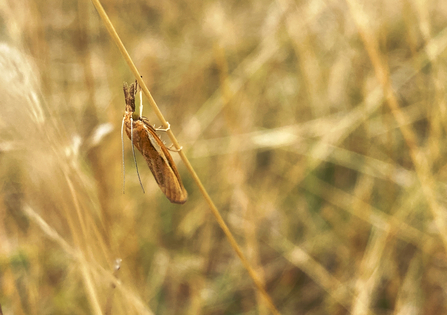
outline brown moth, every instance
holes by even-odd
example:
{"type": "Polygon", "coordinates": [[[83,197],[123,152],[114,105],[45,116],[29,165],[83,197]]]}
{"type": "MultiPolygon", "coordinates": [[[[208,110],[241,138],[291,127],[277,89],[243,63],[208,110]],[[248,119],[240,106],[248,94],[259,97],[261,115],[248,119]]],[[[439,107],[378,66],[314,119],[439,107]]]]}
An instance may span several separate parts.
{"type": "Polygon", "coordinates": [[[132,143],[141,153],[145,159],[149,168],[161,190],[172,203],[182,204],[186,202],[188,194],[183,185],[179,173],[169,152],[165,145],[156,133],[156,129],[151,126],[147,118],[135,115],[135,97],[138,88],[137,81],[129,86],[125,82],[123,87],[126,105],[123,120],[123,125],[128,136],[132,143]]]}

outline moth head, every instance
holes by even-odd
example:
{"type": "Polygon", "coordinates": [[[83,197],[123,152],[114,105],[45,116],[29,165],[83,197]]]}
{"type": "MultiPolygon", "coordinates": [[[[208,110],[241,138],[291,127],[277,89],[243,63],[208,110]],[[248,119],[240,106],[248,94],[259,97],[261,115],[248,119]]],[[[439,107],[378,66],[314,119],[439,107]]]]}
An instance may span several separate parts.
{"type": "Polygon", "coordinates": [[[125,99],[126,107],[126,111],[131,112],[135,112],[135,102],[136,86],[135,84],[131,84],[130,86],[125,82],[124,81],[123,88],[125,99]]]}

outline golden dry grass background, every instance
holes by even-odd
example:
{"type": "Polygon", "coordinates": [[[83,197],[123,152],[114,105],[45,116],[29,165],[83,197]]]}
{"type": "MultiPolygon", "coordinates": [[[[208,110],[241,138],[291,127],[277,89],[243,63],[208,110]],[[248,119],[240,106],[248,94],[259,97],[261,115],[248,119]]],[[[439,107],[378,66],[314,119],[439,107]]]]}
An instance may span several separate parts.
{"type": "MultiPolygon", "coordinates": [[[[185,152],[268,291],[281,314],[447,314],[446,150],[447,4],[443,1],[168,1],[103,1],[102,4],[185,152]]],[[[180,160],[173,154],[190,197],[184,206],[173,205],[162,195],[141,156],[137,156],[146,194],[141,192],[133,164],[129,140],[125,140],[126,188],[122,195],[120,124],[124,109],[123,82],[135,80],[89,1],[7,1],[0,4],[0,179],[0,302],[4,314],[269,314],[268,310],[180,160]],[[122,259],[120,271],[114,272],[115,259],[122,259]]],[[[160,125],[147,105],[144,113],[155,125],[160,125]]]]}

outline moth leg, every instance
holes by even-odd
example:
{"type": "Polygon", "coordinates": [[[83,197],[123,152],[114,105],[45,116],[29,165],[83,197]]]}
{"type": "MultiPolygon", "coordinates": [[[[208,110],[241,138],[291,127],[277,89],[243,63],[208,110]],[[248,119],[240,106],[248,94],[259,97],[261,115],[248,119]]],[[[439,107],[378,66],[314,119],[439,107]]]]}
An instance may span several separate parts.
{"type": "Polygon", "coordinates": [[[161,131],[168,132],[166,131],[170,130],[170,123],[168,122],[166,122],[168,126],[167,128],[161,128],[161,126],[158,128],[153,128],[157,131],[161,131]]]}
{"type": "Polygon", "coordinates": [[[182,145],[179,149],[175,148],[171,148],[173,147],[173,145],[172,143],[169,147],[165,147],[170,151],[175,152],[181,152],[179,151],[183,150],[183,146],[182,145]]]}
{"type": "Polygon", "coordinates": [[[143,104],[142,95],[142,91],[140,87],[139,95],[140,93],[139,97],[140,95],[140,117],[142,117],[143,111],[143,104]]]}

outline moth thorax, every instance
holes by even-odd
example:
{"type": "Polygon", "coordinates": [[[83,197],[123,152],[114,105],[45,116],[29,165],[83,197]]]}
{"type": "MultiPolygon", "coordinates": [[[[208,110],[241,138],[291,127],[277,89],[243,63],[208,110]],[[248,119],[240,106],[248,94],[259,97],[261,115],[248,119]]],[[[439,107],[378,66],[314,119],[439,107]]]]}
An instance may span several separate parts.
{"type": "Polygon", "coordinates": [[[139,116],[137,113],[133,112],[132,115],[132,119],[135,120],[139,120],[140,117],[139,116]]]}

